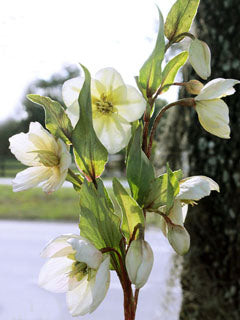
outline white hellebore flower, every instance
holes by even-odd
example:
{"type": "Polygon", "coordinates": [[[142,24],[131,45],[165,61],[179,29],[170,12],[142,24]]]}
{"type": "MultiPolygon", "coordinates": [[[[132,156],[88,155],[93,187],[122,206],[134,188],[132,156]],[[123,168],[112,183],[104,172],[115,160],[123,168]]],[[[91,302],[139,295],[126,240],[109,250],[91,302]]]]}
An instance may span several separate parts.
{"type": "Polygon", "coordinates": [[[206,196],[209,196],[212,190],[219,191],[219,187],[217,183],[209,177],[203,176],[193,176],[187,178],[180,181],[180,190],[178,194],[175,199],[174,204],[168,216],[167,216],[171,221],[174,225],[167,223],[163,218],[162,221],[161,228],[163,232],[167,237],[174,250],[181,255],[185,254],[189,249],[190,243],[190,239],[189,235],[187,231],[184,227],[184,223],[187,213],[188,208],[188,204],[193,204],[197,201],[206,196]]]}
{"type": "Polygon", "coordinates": [[[240,82],[239,80],[218,78],[207,83],[202,89],[198,95],[194,98],[196,105],[196,109],[200,123],[205,130],[221,138],[225,138],[226,139],[230,138],[229,116],[229,112],[227,104],[221,99],[222,97],[233,94],[236,90],[232,87],[240,82]]]}
{"type": "MultiPolygon", "coordinates": [[[[94,129],[100,141],[106,148],[110,154],[116,153],[125,147],[129,142],[131,134],[131,125],[130,123],[142,117],[146,107],[146,102],[139,92],[133,87],[129,85],[125,85],[121,76],[114,68],[106,68],[97,72],[94,79],[92,79],[91,84],[92,112],[94,129]]],[[[69,80],[64,83],[62,90],[63,99],[67,107],[67,113],[74,127],[79,119],[79,114],[78,97],[84,81],[83,77],[78,77],[69,80]]]]}
{"type": "Polygon", "coordinates": [[[41,254],[42,257],[50,258],[41,269],[39,276],[39,285],[45,289],[52,292],[61,293],[66,292],[66,300],[69,311],[72,316],[84,315],[92,312],[97,308],[104,298],[108,289],[110,281],[110,273],[109,269],[110,257],[109,255],[105,256],[86,239],[80,236],[72,234],[65,234],[67,235],[62,235],[51,241],[45,248],[41,254]]]}
{"type": "Polygon", "coordinates": [[[28,133],[20,133],[13,136],[9,139],[10,144],[9,148],[16,158],[25,165],[30,167],[18,173],[13,181],[13,190],[14,192],[25,190],[36,186],[42,184],[43,191],[50,193],[60,188],[64,181],[67,175],[68,169],[71,163],[71,156],[65,143],[60,139],[56,140],[49,132],[42,127],[40,123],[31,121],[28,133]]]}
{"type": "Polygon", "coordinates": [[[195,38],[195,39],[191,41],[189,49],[189,60],[192,66],[195,71],[202,79],[206,80],[211,74],[211,54],[210,50],[208,46],[205,42],[195,38]]]}
{"type": "Polygon", "coordinates": [[[126,257],[126,266],[129,278],[132,283],[135,284],[136,289],[138,289],[144,286],[147,281],[153,266],[153,253],[149,243],[141,239],[137,239],[132,241],[128,250],[126,257]]]}

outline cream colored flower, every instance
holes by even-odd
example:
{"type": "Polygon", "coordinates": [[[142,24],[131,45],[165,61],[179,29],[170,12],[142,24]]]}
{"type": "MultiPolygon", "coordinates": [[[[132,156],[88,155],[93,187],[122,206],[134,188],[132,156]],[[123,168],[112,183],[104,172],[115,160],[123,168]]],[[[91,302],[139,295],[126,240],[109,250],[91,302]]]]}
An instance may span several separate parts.
{"type": "Polygon", "coordinates": [[[132,241],[128,250],[126,257],[126,266],[129,278],[132,283],[135,284],[136,289],[138,289],[144,286],[147,281],[153,266],[153,253],[149,243],[141,239],[137,239],[132,241]]]}
{"type": "Polygon", "coordinates": [[[13,191],[20,191],[35,187],[41,183],[43,190],[48,193],[52,192],[60,188],[66,178],[69,167],[71,163],[71,156],[65,143],[60,139],[56,140],[49,132],[42,127],[40,123],[31,121],[28,133],[22,133],[14,135],[9,139],[10,145],[10,149],[17,159],[25,165],[30,167],[18,173],[13,181],[13,191]]]}
{"type": "Polygon", "coordinates": [[[184,222],[187,214],[188,208],[188,204],[195,204],[199,200],[204,197],[210,195],[211,191],[219,191],[219,187],[217,183],[209,177],[201,176],[193,176],[187,178],[180,181],[180,190],[178,194],[175,199],[174,204],[169,213],[168,217],[174,225],[172,225],[162,218],[161,221],[161,228],[165,236],[167,236],[171,245],[178,254],[184,254],[188,251],[190,243],[190,238],[187,231],[184,227],[184,222]]]}
{"type": "Polygon", "coordinates": [[[97,308],[104,298],[108,289],[110,281],[110,270],[109,272],[110,255],[105,256],[98,250],[86,239],[80,236],[72,234],[68,234],[59,236],[48,244],[41,254],[42,257],[50,258],[41,269],[39,276],[39,285],[49,291],[59,293],[66,292],[66,300],[69,311],[73,316],[84,315],[92,312],[97,308]]]}
{"type": "Polygon", "coordinates": [[[211,74],[211,53],[209,48],[207,44],[204,42],[200,40],[195,38],[195,39],[191,41],[189,49],[189,60],[192,66],[195,71],[202,79],[206,80],[211,74]]]}
{"type": "Polygon", "coordinates": [[[221,138],[225,138],[226,139],[230,138],[229,116],[229,112],[227,104],[221,99],[222,97],[233,94],[236,90],[232,87],[240,82],[240,81],[232,79],[226,79],[218,78],[211,81],[204,86],[199,94],[195,97],[196,109],[200,123],[205,130],[221,138]]]}
{"type": "MultiPolygon", "coordinates": [[[[92,79],[91,84],[92,109],[93,119],[93,126],[98,137],[101,142],[112,155],[127,146],[131,136],[131,125],[130,123],[142,117],[146,107],[146,102],[138,91],[133,87],[129,85],[125,85],[120,74],[114,68],[106,68],[97,72],[94,79],[92,79]]],[[[62,91],[63,99],[67,107],[67,113],[74,127],[79,119],[79,114],[78,97],[85,78],[79,77],[68,80],[64,83],[62,91]]]]}

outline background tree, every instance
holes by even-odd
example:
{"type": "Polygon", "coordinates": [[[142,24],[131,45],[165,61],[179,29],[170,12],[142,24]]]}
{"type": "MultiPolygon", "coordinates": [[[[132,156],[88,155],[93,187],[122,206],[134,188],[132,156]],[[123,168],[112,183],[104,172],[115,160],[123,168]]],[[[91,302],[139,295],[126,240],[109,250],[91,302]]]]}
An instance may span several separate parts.
{"type": "Polygon", "coordinates": [[[0,125],[0,133],[1,139],[0,154],[1,166],[4,166],[5,159],[14,158],[9,149],[9,137],[20,132],[27,132],[29,127],[29,122],[39,121],[44,127],[44,111],[42,107],[30,101],[26,98],[26,95],[32,93],[38,94],[50,97],[50,98],[58,101],[64,106],[61,92],[63,83],[67,80],[71,78],[79,76],[79,68],[72,66],[67,66],[58,72],[54,73],[48,80],[38,79],[34,81],[28,86],[23,95],[23,99],[19,108],[23,109],[26,113],[25,118],[16,120],[14,119],[8,119],[0,125]]]}
{"type": "MultiPolygon", "coordinates": [[[[182,166],[186,175],[196,175],[203,174],[213,178],[220,186],[220,193],[212,193],[211,197],[203,199],[199,205],[190,209],[186,222],[186,226],[191,236],[191,249],[184,259],[182,276],[183,296],[183,302],[180,320],[236,320],[240,318],[240,236],[239,232],[240,224],[239,206],[240,190],[240,144],[239,135],[240,113],[240,100],[239,87],[235,87],[239,93],[225,99],[230,111],[231,139],[226,140],[215,137],[204,131],[198,122],[196,112],[187,108],[177,107],[168,113],[165,135],[159,143],[160,157],[158,161],[162,165],[169,161],[172,168],[177,169],[182,166]]],[[[240,34],[238,29],[240,12],[240,2],[236,0],[206,0],[201,2],[196,19],[196,33],[199,38],[207,42],[212,50],[212,72],[210,80],[218,77],[240,79],[240,34]]],[[[196,79],[200,80],[193,71],[187,71],[188,77],[184,80],[196,79]]]]}

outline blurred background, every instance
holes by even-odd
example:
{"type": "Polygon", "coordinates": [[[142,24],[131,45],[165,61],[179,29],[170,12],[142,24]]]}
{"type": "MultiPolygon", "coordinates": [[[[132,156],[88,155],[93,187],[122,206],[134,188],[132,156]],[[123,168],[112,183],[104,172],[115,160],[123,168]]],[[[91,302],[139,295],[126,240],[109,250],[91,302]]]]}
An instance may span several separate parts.
{"type": "MultiPolygon", "coordinates": [[[[6,258],[0,263],[0,282],[4,284],[0,290],[0,319],[49,320],[68,319],[63,298],[55,297],[44,315],[41,307],[51,297],[36,287],[37,275],[42,262],[38,257],[41,247],[54,236],[76,229],[78,217],[78,196],[67,185],[52,195],[45,195],[39,188],[14,194],[10,186],[11,180],[23,167],[9,152],[8,137],[20,132],[27,132],[30,121],[38,121],[44,124],[44,110],[25,98],[26,94],[33,93],[48,96],[62,103],[61,88],[64,81],[80,74],[79,62],[85,65],[93,76],[99,69],[110,66],[118,70],[126,83],[134,85],[134,78],[153,48],[158,27],[157,4],[165,17],[174,1],[133,0],[129,1],[98,0],[81,1],[77,0],[55,1],[10,0],[0,4],[0,66],[1,70],[0,149],[0,254],[6,258]],[[22,287],[29,291],[19,301],[18,299],[22,287]],[[14,301],[16,308],[11,308],[14,301]]],[[[239,157],[240,151],[239,128],[240,116],[239,91],[236,87],[238,93],[225,99],[229,107],[231,123],[231,139],[226,141],[211,135],[204,131],[199,124],[194,110],[176,108],[168,112],[157,132],[153,161],[159,172],[163,171],[167,161],[172,169],[182,168],[185,176],[204,175],[211,177],[220,185],[221,194],[213,193],[190,210],[186,223],[192,242],[190,252],[182,259],[174,255],[164,238],[156,230],[159,220],[149,216],[149,236],[154,243],[156,269],[144,296],[155,296],[154,304],[148,308],[142,299],[143,306],[137,318],[141,320],[141,315],[152,319],[185,320],[236,320],[240,318],[240,232],[239,204],[240,188],[240,168],[239,157]],[[159,249],[163,258],[158,264],[159,249]]],[[[236,0],[203,0],[200,5],[192,31],[201,39],[207,42],[212,52],[212,74],[209,80],[220,77],[240,79],[240,42],[239,27],[240,3],[236,0]]],[[[119,153],[111,157],[104,173],[104,178],[111,194],[111,184],[107,182],[114,175],[125,178],[123,154],[119,153]]],[[[177,88],[172,88],[158,100],[156,111],[167,102],[187,95],[184,91],[178,92],[177,88]]],[[[178,80],[199,79],[189,65],[185,65],[178,80]]],[[[167,53],[168,60],[180,50],[188,48],[188,41],[176,45],[167,53]]],[[[93,314],[90,319],[101,319],[104,311],[111,302],[107,301],[97,315],[93,314]]],[[[118,286],[114,279],[111,295],[118,286]]]]}

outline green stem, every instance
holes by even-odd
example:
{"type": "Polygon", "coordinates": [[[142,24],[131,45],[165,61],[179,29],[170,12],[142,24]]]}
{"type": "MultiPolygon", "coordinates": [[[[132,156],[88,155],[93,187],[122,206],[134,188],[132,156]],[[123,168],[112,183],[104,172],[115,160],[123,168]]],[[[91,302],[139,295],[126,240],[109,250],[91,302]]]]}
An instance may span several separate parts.
{"type": "Polygon", "coordinates": [[[70,169],[68,169],[68,174],[80,185],[82,185],[82,182],[74,172],[70,169]]]}

